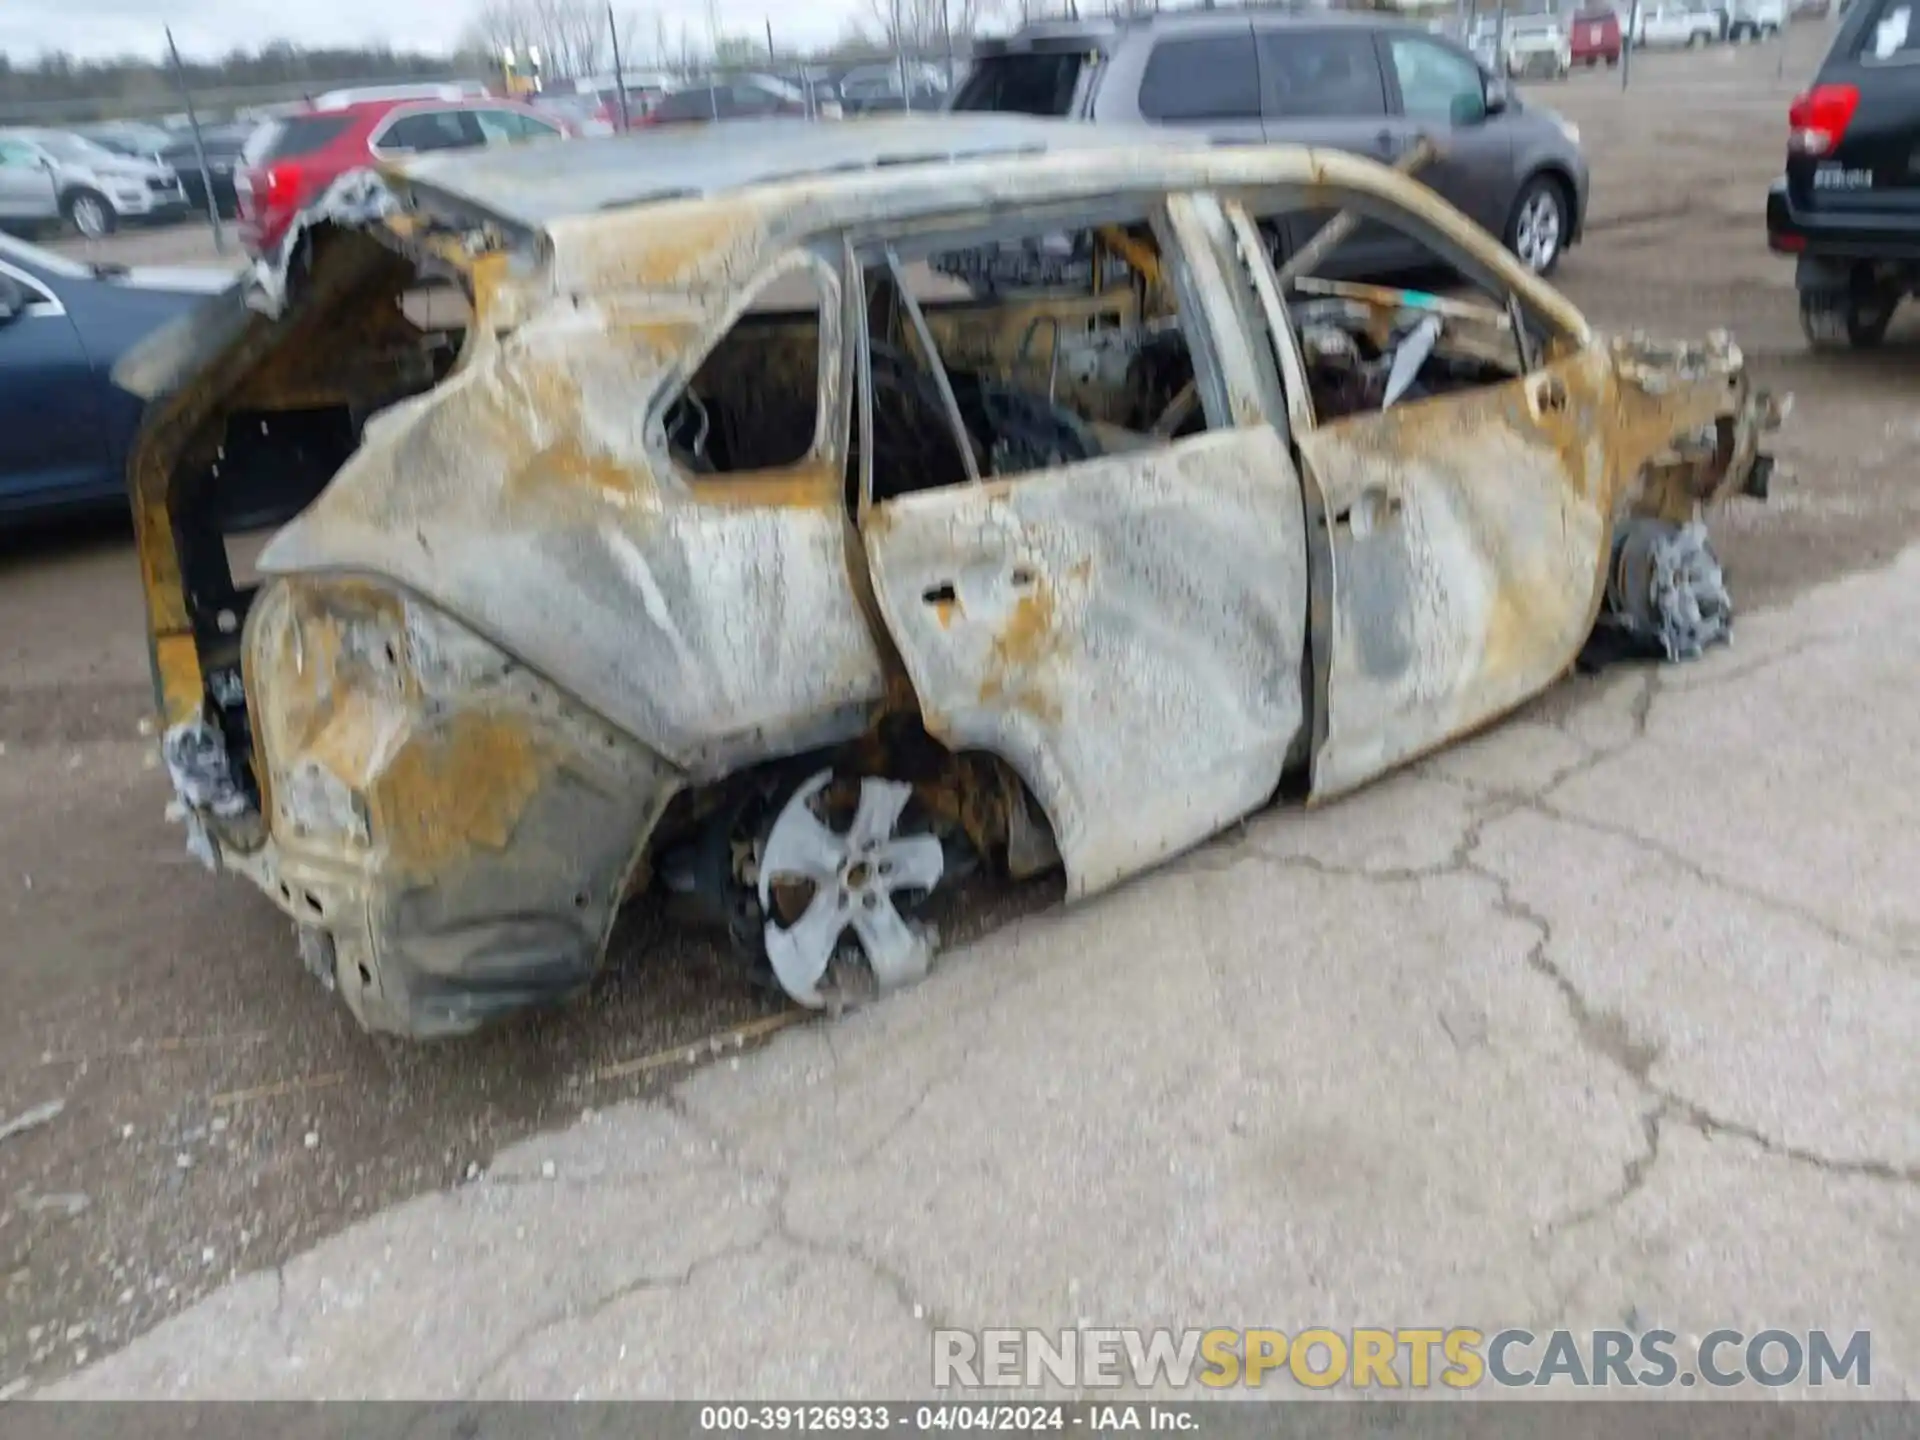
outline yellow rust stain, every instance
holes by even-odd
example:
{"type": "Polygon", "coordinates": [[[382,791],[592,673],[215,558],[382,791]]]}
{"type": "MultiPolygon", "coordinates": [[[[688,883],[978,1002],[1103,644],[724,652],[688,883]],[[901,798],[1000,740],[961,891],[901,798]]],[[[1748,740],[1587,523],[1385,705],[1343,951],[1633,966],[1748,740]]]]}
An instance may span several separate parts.
{"type": "Polygon", "coordinates": [[[1019,598],[994,641],[979,699],[984,702],[1004,702],[1052,724],[1060,719],[1059,703],[1046,691],[1041,674],[1042,667],[1061,652],[1053,592],[1044,580],[1036,579],[1031,589],[1019,598]]]}
{"type": "Polygon", "coordinates": [[[613,214],[579,223],[576,237],[581,268],[599,285],[661,288],[692,277],[712,264],[716,254],[733,250],[761,228],[756,207],[736,201],[667,203],[622,215],[613,214]]]}
{"type": "Polygon", "coordinates": [[[698,335],[699,326],[690,319],[662,319],[655,317],[627,320],[615,316],[612,324],[624,348],[654,363],[661,363],[686,350],[698,335]]]}
{"type": "Polygon", "coordinates": [[[652,490],[651,477],[643,470],[637,471],[605,453],[587,451],[576,438],[566,437],[538,451],[509,473],[505,489],[509,497],[523,499],[577,496],[623,505],[652,490]]]}
{"type": "MultiPolygon", "coordinates": [[[[1542,624],[1543,611],[1534,600],[1542,591],[1526,578],[1505,577],[1493,599],[1484,634],[1480,668],[1481,683],[1518,674],[1536,683],[1545,678],[1540,670],[1544,652],[1553,651],[1560,626],[1542,624]]],[[[1557,652],[1545,655],[1550,670],[1557,668],[1562,658],[1557,652]]],[[[1558,607],[1549,607],[1545,613],[1551,617],[1558,607]]]]}
{"type": "MultiPolygon", "coordinates": [[[[1157,250],[1116,227],[1102,227],[1097,233],[1102,243],[1132,269],[1141,275],[1149,286],[1157,289],[1165,282],[1157,250]]],[[[1097,282],[1100,268],[1096,266],[1095,275],[1097,282]]]]}
{"type": "Polygon", "coordinates": [[[326,710],[325,721],[295,743],[300,758],[311,760],[354,789],[365,790],[371,780],[386,748],[405,723],[398,708],[382,698],[360,690],[344,690],[326,710]]]}
{"type": "Polygon", "coordinates": [[[700,503],[723,507],[825,509],[840,506],[841,481],[838,475],[825,465],[808,465],[760,472],[739,472],[721,476],[687,476],[686,481],[690,493],[700,503]]]}
{"type": "Polygon", "coordinates": [[[501,293],[508,280],[508,257],[503,253],[488,253],[471,261],[467,274],[475,322],[480,325],[489,325],[498,311],[501,293]]]}
{"type": "Polygon", "coordinates": [[[155,636],[153,653],[161,704],[166,724],[170,727],[191,720],[200,714],[204,703],[204,683],[194,636],[190,632],[155,636]]]}
{"type": "Polygon", "coordinates": [[[375,831],[392,864],[411,874],[436,875],[476,850],[503,850],[532,800],[555,768],[555,756],[533,736],[526,721],[505,715],[467,714],[432,732],[417,735],[394,755],[370,795],[375,831]]]}

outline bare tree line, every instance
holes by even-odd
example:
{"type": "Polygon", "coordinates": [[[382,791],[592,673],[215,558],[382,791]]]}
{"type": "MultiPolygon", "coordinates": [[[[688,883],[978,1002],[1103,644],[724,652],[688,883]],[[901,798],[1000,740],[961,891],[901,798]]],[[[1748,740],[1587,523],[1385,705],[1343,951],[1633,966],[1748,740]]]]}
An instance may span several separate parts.
{"type": "MultiPolygon", "coordinates": [[[[537,46],[544,74],[573,77],[612,69],[613,33],[606,5],[599,0],[482,0],[463,36],[466,49],[498,57],[507,48],[523,59],[537,46]]],[[[1009,0],[864,0],[862,11],[834,52],[877,54],[897,49],[931,55],[943,53],[949,39],[961,50],[987,20],[1000,14],[1009,0]]],[[[623,65],[689,72],[707,61],[751,63],[767,54],[767,37],[757,32],[728,33],[717,0],[706,0],[703,35],[684,22],[674,29],[657,8],[643,25],[642,11],[616,3],[613,14],[623,65]]]]}
{"type": "Polygon", "coordinates": [[[950,37],[957,45],[975,36],[983,22],[1001,13],[1002,0],[867,0],[867,12],[875,29],[872,37],[887,49],[926,54],[942,51],[950,37]]]}
{"type": "MultiPolygon", "coordinates": [[[[607,8],[590,0],[487,0],[475,12],[466,30],[466,48],[496,57],[509,50],[523,61],[537,51],[543,70],[560,75],[584,75],[606,70],[611,66],[613,35],[609,26],[607,8]]],[[[623,59],[635,36],[622,34],[623,59]]]]}

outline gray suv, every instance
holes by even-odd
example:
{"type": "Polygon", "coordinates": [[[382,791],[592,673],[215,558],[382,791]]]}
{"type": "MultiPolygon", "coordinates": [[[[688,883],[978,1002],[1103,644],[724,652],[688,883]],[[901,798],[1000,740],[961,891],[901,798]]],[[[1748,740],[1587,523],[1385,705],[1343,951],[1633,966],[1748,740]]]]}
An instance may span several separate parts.
{"type": "MultiPolygon", "coordinates": [[[[1533,271],[1547,274],[1582,233],[1589,177],[1576,128],[1549,110],[1525,104],[1456,42],[1423,29],[1368,15],[1187,11],[1126,20],[1046,22],[1025,27],[1009,38],[976,42],[971,70],[949,108],[1188,127],[1220,143],[1285,142],[1339,148],[1391,163],[1424,136],[1433,137],[1442,152],[1418,177],[1509,246],[1533,271]]],[[[1373,274],[1419,264],[1423,253],[1412,241],[1378,225],[1362,224],[1326,269],[1373,274]]],[[[1282,252],[1299,247],[1327,216],[1297,219],[1273,239],[1282,252]]]]}
{"type": "Polygon", "coordinates": [[[119,154],[71,132],[41,129],[0,130],[0,224],[34,225],[69,220],[85,237],[96,238],[112,231],[125,219],[159,220],[183,217],[189,209],[178,174],[161,161],[119,154]]]}

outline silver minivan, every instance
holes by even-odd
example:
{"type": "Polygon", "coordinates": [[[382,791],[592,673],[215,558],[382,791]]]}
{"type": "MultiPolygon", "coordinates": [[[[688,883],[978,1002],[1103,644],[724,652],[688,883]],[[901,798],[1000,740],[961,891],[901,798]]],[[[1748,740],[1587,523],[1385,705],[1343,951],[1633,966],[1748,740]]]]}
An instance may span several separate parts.
{"type": "Polygon", "coordinates": [[[78,135],[55,129],[0,130],[0,224],[30,224],[69,221],[84,235],[94,238],[112,232],[123,220],[175,218],[186,213],[188,205],[177,173],[157,160],[118,154],[78,135]]]}

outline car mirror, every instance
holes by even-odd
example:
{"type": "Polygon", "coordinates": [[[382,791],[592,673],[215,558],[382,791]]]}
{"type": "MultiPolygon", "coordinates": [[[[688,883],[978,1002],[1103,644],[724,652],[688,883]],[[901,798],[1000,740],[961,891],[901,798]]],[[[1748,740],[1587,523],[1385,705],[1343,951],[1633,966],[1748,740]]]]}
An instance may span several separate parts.
{"type": "MultiPolygon", "coordinates": [[[[1493,76],[1487,79],[1477,107],[1478,112],[1465,123],[1475,123],[1506,112],[1511,106],[1511,91],[1505,78],[1493,76]]],[[[1470,107],[1475,97],[1462,97],[1470,107]]]]}
{"type": "Polygon", "coordinates": [[[9,324],[24,313],[27,303],[27,296],[20,286],[8,276],[0,274],[0,326],[9,324]]]}

